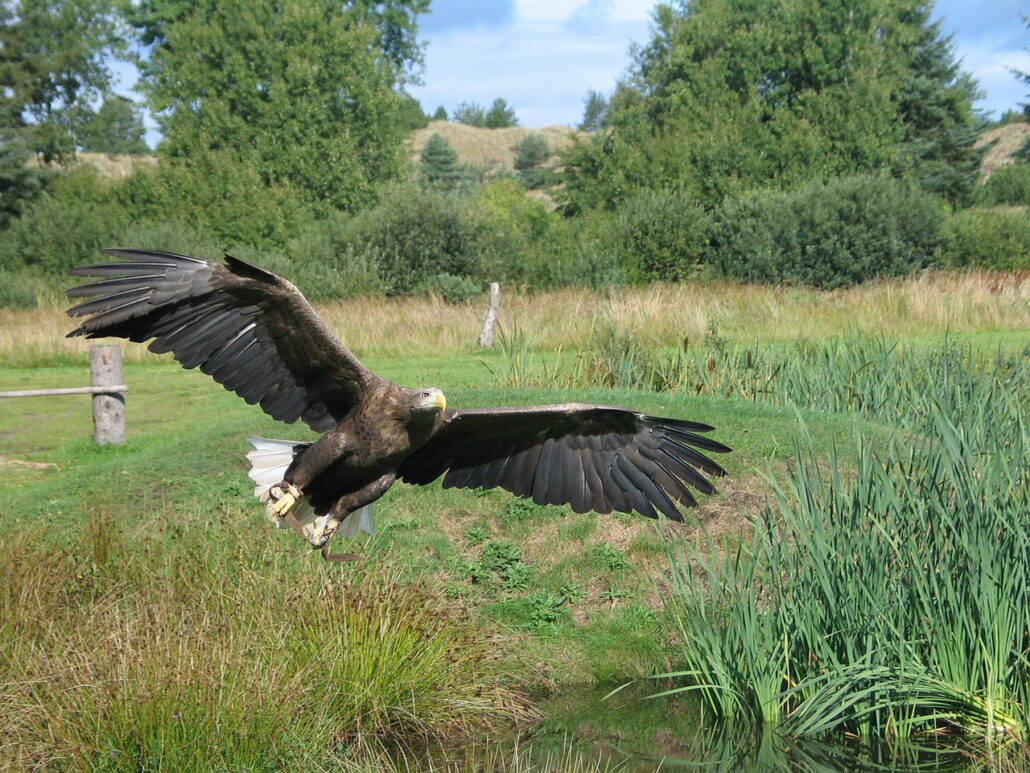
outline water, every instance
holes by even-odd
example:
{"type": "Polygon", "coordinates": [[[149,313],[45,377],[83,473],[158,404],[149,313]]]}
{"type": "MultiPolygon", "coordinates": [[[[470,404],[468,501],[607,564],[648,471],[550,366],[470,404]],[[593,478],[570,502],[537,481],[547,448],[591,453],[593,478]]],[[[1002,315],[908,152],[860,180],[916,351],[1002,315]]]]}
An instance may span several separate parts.
{"type": "Polygon", "coordinates": [[[706,721],[699,702],[687,695],[647,700],[647,695],[657,691],[654,684],[644,683],[605,699],[608,690],[591,687],[565,691],[538,704],[546,718],[519,739],[529,748],[532,760],[561,759],[565,767],[544,769],[598,770],[598,762],[608,760],[609,770],[632,771],[679,770],[775,773],[779,771],[814,773],[905,771],[1008,771],[1029,769],[1011,759],[993,763],[979,755],[974,758],[953,739],[942,741],[929,738],[923,743],[902,745],[793,741],[768,730],[726,726],[721,723],[706,721]]]}

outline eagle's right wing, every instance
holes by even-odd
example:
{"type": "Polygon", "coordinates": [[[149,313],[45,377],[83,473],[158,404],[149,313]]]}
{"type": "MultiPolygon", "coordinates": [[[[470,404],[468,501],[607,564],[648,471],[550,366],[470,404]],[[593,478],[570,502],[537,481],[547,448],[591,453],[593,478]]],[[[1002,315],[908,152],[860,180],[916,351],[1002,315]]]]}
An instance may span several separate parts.
{"type": "Polygon", "coordinates": [[[68,290],[70,298],[95,297],[68,310],[71,317],[87,317],[69,336],[119,337],[140,343],[153,338],[148,348],[156,353],[170,352],[186,368],[198,367],[251,404],[257,404],[272,417],[290,424],[301,417],[312,429],[323,432],[333,427],[361,398],[363,392],[379,377],[365,368],[320,319],[296,287],[272,273],[227,255],[225,264],[165,252],[139,249],[104,249],[124,262],[96,264],[72,269],[74,275],[102,278],[68,290]]]}

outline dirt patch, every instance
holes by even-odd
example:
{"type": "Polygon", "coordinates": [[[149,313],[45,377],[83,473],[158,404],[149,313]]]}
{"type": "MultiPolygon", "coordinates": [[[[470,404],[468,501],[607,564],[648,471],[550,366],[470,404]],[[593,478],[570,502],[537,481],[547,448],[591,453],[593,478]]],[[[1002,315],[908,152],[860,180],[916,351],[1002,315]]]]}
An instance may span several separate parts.
{"type": "Polygon", "coordinates": [[[0,469],[5,468],[15,468],[36,470],[53,469],[57,471],[58,467],[55,463],[43,462],[36,462],[11,458],[0,455],[0,469]]]}

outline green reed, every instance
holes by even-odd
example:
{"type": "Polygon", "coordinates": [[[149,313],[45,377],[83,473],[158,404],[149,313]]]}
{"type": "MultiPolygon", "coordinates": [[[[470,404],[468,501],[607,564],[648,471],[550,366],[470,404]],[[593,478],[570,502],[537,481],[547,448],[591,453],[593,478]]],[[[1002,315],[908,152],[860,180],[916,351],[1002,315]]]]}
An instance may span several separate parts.
{"type": "Polygon", "coordinates": [[[682,689],[697,690],[717,717],[762,719],[796,738],[844,732],[861,737],[907,738],[919,733],[951,729],[982,738],[1027,737],[1030,688],[1030,430],[1025,419],[1030,381],[1013,377],[1026,363],[998,360],[992,366],[946,346],[918,355],[893,365],[886,356],[873,360],[866,370],[880,369],[887,383],[876,387],[860,376],[854,351],[840,345],[836,363],[825,350],[820,356],[827,372],[810,376],[807,405],[862,395],[852,409],[898,423],[904,431],[877,441],[858,435],[856,467],[845,472],[834,455],[826,462],[800,450],[786,479],[770,478],[777,500],[754,519],[751,534],[740,543],[675,544],[670,551],[673,598],[670,608],[682,640],[682,689]],[[829,373],[849,374],[837,382],[829,373]]]}

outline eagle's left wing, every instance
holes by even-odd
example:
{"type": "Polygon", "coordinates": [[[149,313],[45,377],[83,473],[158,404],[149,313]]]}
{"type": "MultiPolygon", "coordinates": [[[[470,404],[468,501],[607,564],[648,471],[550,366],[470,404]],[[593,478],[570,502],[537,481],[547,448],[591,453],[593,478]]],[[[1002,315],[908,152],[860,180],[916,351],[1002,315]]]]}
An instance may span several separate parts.
{"type": "Polygon", "coordinates": [[[710,495],[716,490],[702,474],[725,476],[725,470],[695,448],[718,453],[731,451],[728,447],[696,433],[714,429],[707,425],[676,419],[661,418],[612,407],[577,404],[448,411],[443,425],[427,443],[402,462],[397,474],[403,481],[425,485],[445,473],[444,487],[483,488],[500,487],[540,504],[569,504],[575,512],[637,512],[656,519],[658,510],[677,522],[683,519],[674,501],[686,506],[697,505],[690,487],[710,495]]]}

